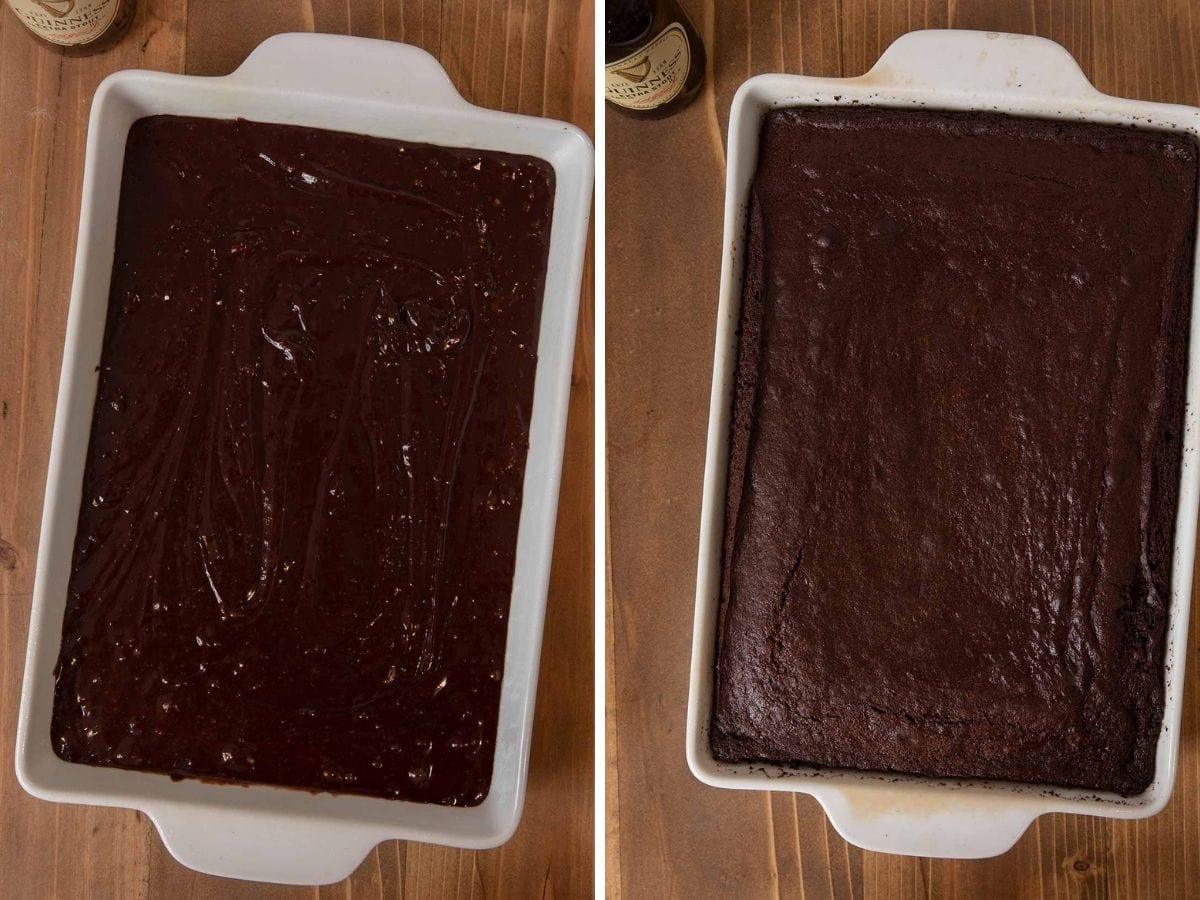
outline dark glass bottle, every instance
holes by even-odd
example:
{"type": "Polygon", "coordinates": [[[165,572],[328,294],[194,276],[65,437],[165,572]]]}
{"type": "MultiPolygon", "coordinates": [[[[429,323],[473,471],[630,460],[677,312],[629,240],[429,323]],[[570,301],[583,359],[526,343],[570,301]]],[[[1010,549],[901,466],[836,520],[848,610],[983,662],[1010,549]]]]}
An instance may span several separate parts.
{"type": "Polygon", "coordinates": [[[605,97],[609,105],[625,114],[641,118],[664,118],[681,110],[697,96],[703,83],[706,59],[703,43],[693,25],[675,0],[606,0],[605,97]]]}
{"type": "Polygon", "coordinates": [[[25,27],[44,43],[72,56],[83,56],[100,52],[116,44],[128,30],[135,17],[137,2],[133,0],[5,0],[25,27]]]}

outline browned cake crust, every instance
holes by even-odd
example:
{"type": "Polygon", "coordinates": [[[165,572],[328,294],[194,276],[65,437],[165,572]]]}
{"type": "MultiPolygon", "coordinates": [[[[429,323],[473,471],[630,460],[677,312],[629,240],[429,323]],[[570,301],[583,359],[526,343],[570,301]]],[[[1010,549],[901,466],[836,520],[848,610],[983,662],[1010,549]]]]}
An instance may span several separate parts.
{"type": "Polygon", "coordinates": [[[1151,782],[1163,707],[1163,655],[1181,452],[1197,189],[1197,148],[1185,137],[1101,126],[922,111],[793,109],[767,115],[752,193],[734,406],[711,746],[716,758],[1015,780],[1137,793],[1151,782]]]}

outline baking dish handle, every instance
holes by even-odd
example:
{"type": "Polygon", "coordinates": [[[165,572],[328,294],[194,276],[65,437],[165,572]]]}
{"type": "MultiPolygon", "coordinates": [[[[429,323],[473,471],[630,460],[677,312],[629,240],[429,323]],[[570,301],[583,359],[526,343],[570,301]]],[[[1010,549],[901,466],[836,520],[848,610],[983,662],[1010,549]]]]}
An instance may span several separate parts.
{"type": "Polygon", "coordinates": [[[378,835],[363,826],[290,816],[286,817],[253,810],[169,805],[145,811],[156,826],[164,844],[173,857],[186,867],[208,874],[238,879],[300,885],[321,885],[339,882],[350,875],[379,841],[378,835]]]}
{"type": "Polygon", "coordinates": [[[840,835],[852,844],[872,851],[914,856],[957,859],[989,858],[1003,854],[1015,844],[1038,816],[1038,811],[1024,804],[1014,805],[1011,796],[996,799],[973,796],[968,804],[953,796],[939,797],[924,789],[918,795],[901,788],[881,794],[876,790],[840,787],[818,797],[831,823],[840,835]]]}
{"type": "Polygon", "coordinates": [[[257,46],[228,79],[246,85],[286,88],[290,92],[370,99],[401,100],[411,105],[441,108],[470,106],[457,91],[443,67],[432,55],[415,46],[389,41],[327,34],[285,33],[270,37],[257,46]]]}
{"type": "Polygon", "coordinates": [[[992,95],[1093,97],[1099,94],[1068,51],[1058,43],[1033,35],[960,30],[921,30],[902,35],[891,44],[863,79],[897,87],[935,86],[942,92],[984,93],[992,95]]]}

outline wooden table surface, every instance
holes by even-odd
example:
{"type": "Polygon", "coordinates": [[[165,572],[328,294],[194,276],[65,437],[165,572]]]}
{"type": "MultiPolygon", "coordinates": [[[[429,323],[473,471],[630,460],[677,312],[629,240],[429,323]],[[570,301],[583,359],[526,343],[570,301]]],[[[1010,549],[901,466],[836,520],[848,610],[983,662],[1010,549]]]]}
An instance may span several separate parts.
{"type": "Polygon", "coordinates": [[[611,588],[609,664],[609,755],[620,773],[608,786],[608,887],[629,897],[967,898],[1200,897],[1200,632],[1193,617],[1181,763],[1173,800],[1164,814],[1132,824],[1067,815],[1040,818],[1011,852],[993,860],[959,862],[904,858],[861,851],[840,839],[814,801],[805,796],[717,790],[703,786],[687,772],[683,747],[697,536],[720,255],[725,136],[732,93],[752,73],[787,72],[829,76],[862,74],[896,36],[913,29],[954,27],[1040,34],[1066,45],[1101,91],[1137,98],[1200,105],[1200,9],[1183,0],[782,0],[771,2],[682,1],[705,37],[711,67],[704,94],[682,114],[655,123],[607,115],[606,287],[611,588]]]}
{"type": "Polygon", "coordinates": [[[571,398],[570,418],[526,808],[516,837],[499,850],[472,852],[393,842],[379,846],[347,882],[318,890],[256,885],[198,875],[173,862],[147,820],[136,812],[51,804],[29,798],[16,783],[11,764],[45,475],[71,281],[87,114],[94,87],[112,70],[135,67],[214,76],[232,71],[258,42],[276,32],[313,30],[392,39],[417,44],[439,58],[466,99],[485,106],[570,120],[591,133],[593,113],[593,22],[591,4],[570,0],[530,0],[500,4],[484,0],[259,0],[249,3],[215,0],[140,0],[137,21],[118,47],[92,58],[66,58],[34,41],[6,7],[0,7],[0,634],[0,747],[0,898],[293,897],[589,896],[593,877],[592,565],[592,267],[588,259],[571,398]]]}

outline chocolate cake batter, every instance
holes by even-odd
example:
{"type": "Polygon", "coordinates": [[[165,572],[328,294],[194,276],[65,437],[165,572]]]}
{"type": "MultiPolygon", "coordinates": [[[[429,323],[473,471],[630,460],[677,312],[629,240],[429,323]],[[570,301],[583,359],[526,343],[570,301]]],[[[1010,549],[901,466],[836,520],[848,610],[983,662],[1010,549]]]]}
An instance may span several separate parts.
{"type": "Polygon", "coordinates": [[[554,190],[551,166],[533,158],[422,145],[288,126],[159,116],[137,121],[128,136],[108,318],[58,670],[52,738],[58,756],[76,762],[458,805],[477,805],[489,792],[554,190]]]}
{"type": "Polygon", "coordinates": [[[1163,707],[1163,653],[1180,464],[1197,190],[1197,148],[1182,136],[1077,124],[919,111],[794,109],[767,115],[750,203],[744,297],[735,390],[712,742],[716,758],[1016,780],[1136,793],[1151,782],[1163,707]]]}

